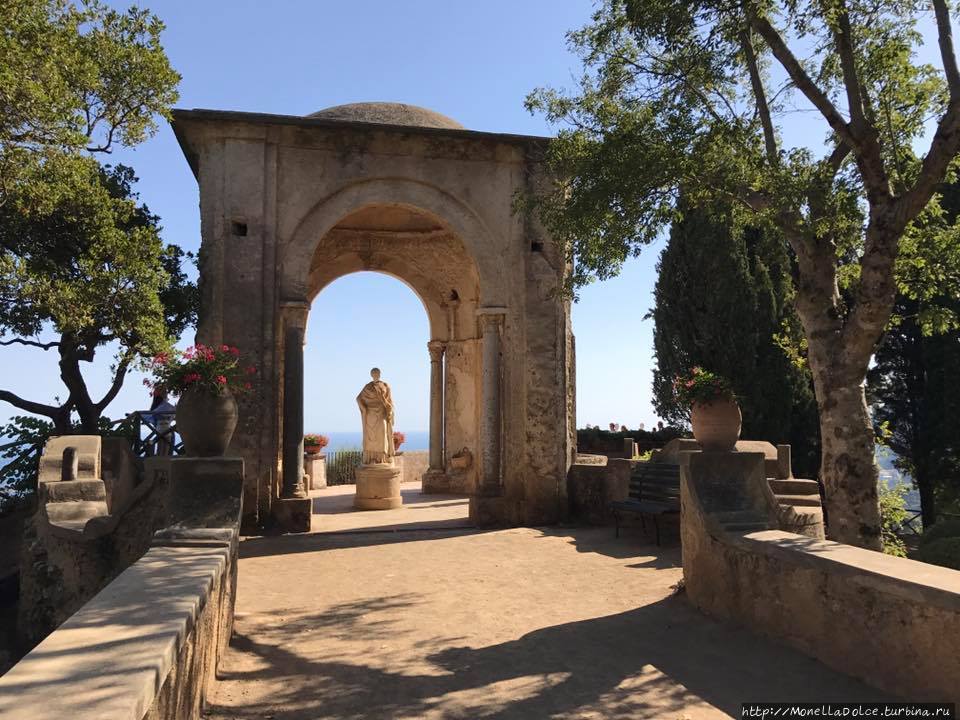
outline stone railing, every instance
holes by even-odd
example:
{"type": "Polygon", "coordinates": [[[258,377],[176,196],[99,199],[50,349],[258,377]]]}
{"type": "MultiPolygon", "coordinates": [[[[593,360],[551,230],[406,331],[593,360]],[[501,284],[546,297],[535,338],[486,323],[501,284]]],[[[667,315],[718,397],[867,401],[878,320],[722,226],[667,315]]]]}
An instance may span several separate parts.
{"type": "Polygon", "coordinates": [[[121,720],[186,720],[199,717],[207,689],[232,630],[243,475],[243,460],[230,458],[153,458],[144,463],[147,477],[168,486],[169,525],[155,534],[150,549],[47,637],[0,679],[0,716],[7,720],[101,720],[105,718],[121,720]]]}
{"type": "Polygon", "coordinates": [[[762,453],[688,453],[682,460],[682,550],[686,592],[691,601],[707,614],[734,622],[796,648],[834,668],[905,699],[960,703],[960,657],[956,645],[960,632],[960,572],[863,549],[777,530],[777,505],[765,478],[762,453]]]}

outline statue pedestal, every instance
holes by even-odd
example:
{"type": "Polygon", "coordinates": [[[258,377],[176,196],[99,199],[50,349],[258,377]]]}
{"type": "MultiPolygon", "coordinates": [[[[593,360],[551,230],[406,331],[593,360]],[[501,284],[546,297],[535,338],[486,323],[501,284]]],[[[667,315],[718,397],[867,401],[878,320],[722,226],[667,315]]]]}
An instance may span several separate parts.
{"type": "Polygon", "coordinates": [[[402,507],[402,499],[400,488],[402,472],[401,468],[393,464],[378,464],[362,465],[355,470],[356,486],[356,493],[353,507],[366,510],[382,510],[402,507]]]}

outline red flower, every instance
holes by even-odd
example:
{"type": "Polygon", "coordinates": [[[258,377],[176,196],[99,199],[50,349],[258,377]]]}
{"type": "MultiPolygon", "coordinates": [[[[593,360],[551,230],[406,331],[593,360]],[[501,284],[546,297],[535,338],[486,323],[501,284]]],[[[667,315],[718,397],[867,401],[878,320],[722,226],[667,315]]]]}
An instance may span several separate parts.
{"type": "Polygon", "coordinates": [[[223,344],[220,349],[224,352],[230,352],[231,350],[230,346],[225,344],[223,344]]]}
{"type": "Polygon", "coordinates": [[[243,387],[247,390],[251,390],[252,389],[252,385],[250,382],[246,382],[243,387]]]}
{"type": "Polygon", "coordinates": [[[256,374],[257,370],[256,370],[255,366],[248,366],[245,371],[247,375],[252,375],[256,374]]]}
{"type": "Polygon", "coordinates": [[[197,373],[190,373],[184,376],[183,380],[185,384],[190,384],[199,381],[202,377],[197,373]]]}
{"type": "Polygon", "coordinates": [[[227,381],[226,377],[222,375],[218,375],[216,378],[216,382],[219,384],[224,385],[228,382],[227,381]]]}
{"type": "Polygon", "coordinates": [[[161,352],[156,355],[153,360],[154,363],[163,365],[167,363],[169,359],[169,355],[165,352],[161,352]]]}

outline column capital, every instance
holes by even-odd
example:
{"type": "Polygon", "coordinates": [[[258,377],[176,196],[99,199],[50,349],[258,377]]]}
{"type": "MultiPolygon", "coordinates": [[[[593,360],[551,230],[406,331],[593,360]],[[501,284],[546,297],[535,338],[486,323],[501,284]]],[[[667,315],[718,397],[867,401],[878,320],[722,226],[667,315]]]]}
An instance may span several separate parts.
{"type": "Polygon", "coordinates": [[[427,344],[428,351],[430,355],[431,362],[438,362],[442,361],[446,346],[446,341],[431,340],[427,344]]]}
{"type": "Polygon", "coordinates": [[[280,313],[285,327],[289,328],[293,327],[296,328],[305,329],[310,308],[310,303],[304,300],[294,299],[289,299],[280,301],[280,313]]]}
{"type": "Polygon", "coordinates": [[[476,315],[482,328],[484,332],[488,329],[499,330],[504,323],[507,312],[507,307],[481,307],[476,310],[476,315]]]}

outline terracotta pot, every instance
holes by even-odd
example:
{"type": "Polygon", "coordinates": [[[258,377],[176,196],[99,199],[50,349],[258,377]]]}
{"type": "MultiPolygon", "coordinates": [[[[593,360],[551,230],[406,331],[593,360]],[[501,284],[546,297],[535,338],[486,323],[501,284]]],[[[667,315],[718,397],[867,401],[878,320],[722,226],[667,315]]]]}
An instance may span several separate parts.
{"type": "Polygon", "coordinates": [[[176,428],[183,440],[186,455],[194,457],[222,456],[226,453],[238,421],[238,405],[232,394],[216,395],[203,391],[187,390],[181,396],[176,408],[176,428]]]}
{"type": "Polygon", "coordinates": [[[308,454],[319,454],[322,449],[322,445],[305,445],[304,451],[308,454]]]}
{"type": "Polygon", "coordinates": [[[704,451],[733,451],[740,436],[742,417],[738,404],[732,400],[721,400],[708,403],[693,403],[691,410],[691,423],[694,436],[704,451]]]}

